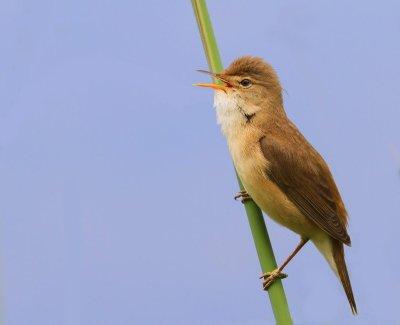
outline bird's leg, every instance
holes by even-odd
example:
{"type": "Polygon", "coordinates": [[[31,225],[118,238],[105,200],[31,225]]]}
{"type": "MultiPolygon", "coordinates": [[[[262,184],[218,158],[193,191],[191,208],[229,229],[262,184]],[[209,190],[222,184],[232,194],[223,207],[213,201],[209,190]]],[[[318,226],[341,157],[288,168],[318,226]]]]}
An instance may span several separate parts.
{"type": "Polygon", "coordinates": [[[249,200],[252,200],[251,196],[248,194],[246,190],[241,190],[243,191],[238,192],[234,198],[236,200],[237,200],[240,198],[240,200],[243,204],[244,203],[249,200]]]}
{"type": "Polygon", "coordinates": [[[294,250],[284,262],[281,266],[274,270],[273,271],[264,273],[260,278],[260,279],[264,279],[263,284],[263,290],[267,290],[272,283],[277,279],[282,279],[287,277],[286,273],[282,273],[282,271],[293,258],[309,240],[308,238],[302,238],[300,242],[294,250]]]}

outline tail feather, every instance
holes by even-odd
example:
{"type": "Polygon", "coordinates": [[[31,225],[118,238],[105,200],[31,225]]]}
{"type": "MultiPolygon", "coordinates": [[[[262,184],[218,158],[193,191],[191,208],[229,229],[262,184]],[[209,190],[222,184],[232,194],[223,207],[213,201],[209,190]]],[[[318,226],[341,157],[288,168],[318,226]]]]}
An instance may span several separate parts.
{"type": "Polygon", "coordinates": [[[339,241],[335,239],[331,238],[332,244],[333,258],[336,265],[337,272],[342,284],[348,300],[353,314],[357,314],[357,308],[350,280],[345,261],[343,244],[339,241]]]}

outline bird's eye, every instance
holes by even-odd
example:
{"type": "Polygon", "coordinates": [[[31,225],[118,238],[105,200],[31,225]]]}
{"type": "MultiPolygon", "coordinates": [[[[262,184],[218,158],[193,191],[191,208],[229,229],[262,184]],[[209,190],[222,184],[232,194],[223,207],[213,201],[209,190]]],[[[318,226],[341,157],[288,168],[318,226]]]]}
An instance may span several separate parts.
{"type": "Polygon", "coordinates": [[[240,85],[245,88],[249,88],[252,84],[252,81],[248,79],[244,79],[240,81],[240,85]]]}

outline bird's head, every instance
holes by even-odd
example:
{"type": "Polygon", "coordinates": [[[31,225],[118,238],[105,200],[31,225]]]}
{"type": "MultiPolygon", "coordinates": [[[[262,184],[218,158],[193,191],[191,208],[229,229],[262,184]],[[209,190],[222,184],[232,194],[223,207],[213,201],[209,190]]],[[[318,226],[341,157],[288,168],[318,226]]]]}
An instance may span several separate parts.
{"type": "Polygon", "coordinates": [[[282,106],[282,89],[277,75],[273,68],[261,58],[250,56],[243,56],[231,63],[228,68],[219,73],[214,73],[202,70],[198,71],[212,75],[217,83],[200,83],[195,85],[214,89],[216,92],[216,100],[233,102],[244,109],[248,114],[252,114],[264,108],[272,109],[272,107],[282,106]]]}

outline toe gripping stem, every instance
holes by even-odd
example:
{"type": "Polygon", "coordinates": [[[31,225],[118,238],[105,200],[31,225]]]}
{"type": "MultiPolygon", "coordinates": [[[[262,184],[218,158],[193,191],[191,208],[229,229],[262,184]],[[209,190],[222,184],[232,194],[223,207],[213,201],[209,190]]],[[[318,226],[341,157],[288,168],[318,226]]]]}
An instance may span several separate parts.
{"type": "Polygon", "coordinates": [[[250,200],[252,200],[251,196],[248,194],[246,190],[241,190],[243,191],[238,192],[234,198],[236,200],[240,199],[241,202],[244,203],[250,200]]]}
{"type": "Polygon", "coordinates": [[[263,283],[263,290],[268,290],[268,289],[272,284],[275,280],[279,279],[283,279],[287,277],[288,277],[288,275],[284,273],[278,268],[279,269],[276,269],[271,272],[267,272],[263,274],[261,274],[263,275],[259,278],[264,280],[263,283]]]}

